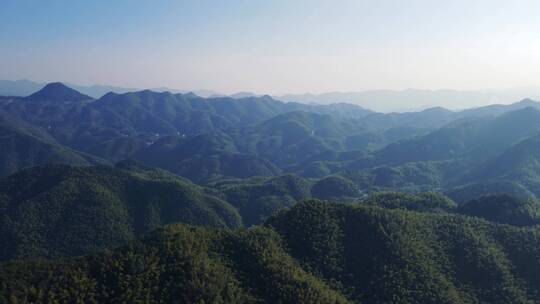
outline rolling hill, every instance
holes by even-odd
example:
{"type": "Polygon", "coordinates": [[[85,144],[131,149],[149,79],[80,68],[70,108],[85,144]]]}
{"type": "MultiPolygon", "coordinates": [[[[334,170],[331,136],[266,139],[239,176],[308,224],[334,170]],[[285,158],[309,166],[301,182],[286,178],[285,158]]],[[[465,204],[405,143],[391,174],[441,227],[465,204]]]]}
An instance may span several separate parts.
{"type": "Polygon", "coordinates": [[[162,171],[124,162],[115,167],[99,166],[95,167],[45,166],[21,171],[0,181],[0,241],[3,245],[0,251],[0,260],[17,258],[70,256],[78,255],[123,245],[135,237],[166,224],[179,222],[217,227],[232,228],[240,227],[243,223],[235,208],[220,198],[209,193],[205,189],[186,180],[162,171]]]}
{"type": "Polygon", "coordinates": [[[521,228],[493,223],[467,216],[426,213],[310,201],[306,201],[269,219],[264,227],[231,231],[181,225],[173,225],[156,231],[121,248],[84,257],[47,261],[17,261],[0,264],[0,301],[39,302],[100,302],[104,301],[157,303],[162,301],[240,303],[492,303],[534,303],[540,299],[539,260],[540,245],[538,227],[521,228]]]}
{"type": "Polygon", "coordinates": [[[87,165],[106,162],[96,157],[87,154],[81,153],[59,144],[45,132],[22,121],[12,117],[8,114],[0,111],[0,177],[6,176],[19,170],[36,166],[52,163],[78,165],[87,165]]]}

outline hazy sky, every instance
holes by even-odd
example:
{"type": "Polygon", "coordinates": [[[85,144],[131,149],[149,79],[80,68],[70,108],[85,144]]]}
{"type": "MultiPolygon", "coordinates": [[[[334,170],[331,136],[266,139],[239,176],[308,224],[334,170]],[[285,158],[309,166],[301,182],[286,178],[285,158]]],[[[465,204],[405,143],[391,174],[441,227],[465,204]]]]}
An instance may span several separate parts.
{"type": "Polygon", "coordinates": [[[360,1],[301,1],[297,0],[225,1],[94,0],[90,1],[66,0],[0,0],[0,79],[15,79],[26,78],[38,81],[64,81],[82,84],[108,84],[142,88],[164,86],[180,89],[211,89],[227,93],[242,91],[273,94],[336,91],[357,91],[371,89],[431,89],[448,88],[460,90],[530,86],[540,86],[540,1],[459,0],[431,1],[360,1]]]}

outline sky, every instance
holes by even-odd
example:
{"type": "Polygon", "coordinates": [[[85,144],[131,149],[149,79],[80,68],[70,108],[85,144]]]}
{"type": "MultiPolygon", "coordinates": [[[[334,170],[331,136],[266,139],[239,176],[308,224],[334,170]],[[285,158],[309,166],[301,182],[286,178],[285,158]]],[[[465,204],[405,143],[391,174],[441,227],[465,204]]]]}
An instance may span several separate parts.
{"type": "Polygon", "coordinates": [[[307,1],[301,0],[233,0],[223,1],[97,0],[89,1],[67,0],[0,0],[0,79],[29,79],[42,82],[61,81],[85,85],[100,84],[142,88],[163,87],[178,89],[209,89],[224,93],[247,91],[263,94],[313,93],[383,89],[451,89],[462,90],[503,89],[540,86],[540,54],[540,1],[460,0],[451,1],[391,0],[364,1],[360,0],[307,1]]]}

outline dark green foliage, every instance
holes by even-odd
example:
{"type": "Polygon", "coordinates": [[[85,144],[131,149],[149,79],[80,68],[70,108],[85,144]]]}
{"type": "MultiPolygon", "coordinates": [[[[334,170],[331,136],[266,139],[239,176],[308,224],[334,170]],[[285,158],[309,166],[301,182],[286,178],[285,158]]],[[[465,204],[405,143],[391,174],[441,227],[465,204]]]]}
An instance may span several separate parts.
{"type": "Polygon", "coordinates": [[[343,177],[335,175],[336,176],[329,176],[318,181],[313,185],[312,192],[313,196],[320,198],[325,198],[348,197],[353,197],[358,195],[358,190],[354,183],[347,179],[343,177]]]}
{"type": "Polygon", "coordinates": [[[147,147],[150,139],[145,138],[145,135],[140,137],[125,137],[115,138],[101,142],[98,146],[88,147],[88,153],[106,159],[113,161],[119,161],[132,158],[134,154],[138,151],[143,149],[147,147]]]}
{"type": "Polygon", "coordinates": [[[459,204],[472,200],[481,196],[492,194],[503,193],[519,198],[526,199],[536,199],[536,196],[526,188],[518,183],[513,181],[482,181],[484,182],[472,183],[448,189],[444,193],[459,204]]]}
{"type": "Polygon", "coordinates": [[[289,211],[282,212],[268,220],[267,225],[276,228],[279,233],[284,236],[288,246],[294,256],[298,259],[310,270],[325,276],[334,280],[339,280],[339,276],[343,269],[343,232],[339,226],[339,216],[336,212],[335,206],[324,202],[313,200],[306,200],[299,203],[289,211]],[[294,227],[299,229],[282,230],[294,227]]]}
{"type": "Polygon", "coordinates": [[[496,222],[519,226],[527,226],[540,224],[540,203],[535,200],[529,199],[521,199],[504,194],[499,195],[489,195],[478,198],[461,205],[458,210],[461,213],[466,215],[479,217],[496,222]]]}
{"type": "Polygon", "coordinates": [[[293,175],[286,175],[277,177],[259,177],[239,180],[239,179],[223,181],[209,185],[209,186],[222,192],[229,203],[237,208],[242,217],[244,224],[248,226],[260,224],[274,212],[285,207],[291,207],[297,200],[311,196],[311,184],[306,180],[293,175]]]}
{"type": "Polygon", "coordinates": [[[149,147],[141,150],[134,155],[133,158],[150,165],[162,168],[188,178],[196,182],[206,182],[217,179],[227,177],[238,177],[242,178],[254,176],[269,176],[276,175],[281,171],[267,160],[251,154],[243,154],[238,152],[229,138],[225,135],[221,136],[206,134],[189,137],[182,137],[174,136],[162,138],[149,147]]]}
{"type": "Polygon", "coordinates": [[[54,163],[78,165],[88,165],[103,162],[105,162],[95,157],[81,153],[60,145],[45,132],[37,128],[33,127],[22,121],[12,117],[8,114],[0,111],[0,177],[6,176],[22,169],[49,163],[54,163]]]}
{"type": "Polygon", "coordinates": [[[122,163],[119,170],[111,167],[84,167],[48,166],[22,171],[0,182],[0,241],[3,245],[0,249],[0,259],[41,256],[50,257],[66,255],[78,255],[124,244],[135,236],[168,223],[180,222],[218,227],[238,227],[242,225],[240,217],[233,207],[218,197],[208,194],[206,190],[185,180],[157,170],[142,167],[128,163],[122,163]]]}
{"type": "Polygon", "coordinates": [[[333,204],[314,201],[306,201],[295,206],[291,211],[283,212],[269,220],[268,224],[282,235],[293,257],[299,260],[303,266],[320,275],[346,294],[351,301],[361,303],[533,303],[540,301],[540,281],[533,273],[540,270],[539,254],[540,250],[540,231],[537,227],[527,229],[493,224],[477,219],[454,215],[442,215],[367,207],[333,204]]]}
{"type": "Polygon", "coordinates": [[[466,163],[461,162],[458,160],[448,160],[446,161],[434,161],[410,162],[399,165],[391,166],[377,166],[373,168],[360,170],[353,170],[349,169],[339,173],[339,175],[349,179],[361,189],[365,191],[406,191],[411,192],[440,190],[446,188],[452,178],[459,175],[467,169],[466,163]]]}
{"type": "Polygon", "coordinates": [[[51,262],[40,261],[27,263],[15,262],[3,265],[0,269],[0,302],[15,301],[22,303],[68,302],[77,303],[275,303],[347,303],[346,299],[338,292],[331,289],[321,280],[303,270],[283,249],[279,236],[269,229],[258,228],[245,231],[231,232],[176,225],[153,233],[140,242],[109,252],[84,258],[51,262]]]}
{"type": "Polygon", "coordinates": [[[363,204],[381,207],[389,209],[402,209],[426,212],[452,212],[457,206],[455,202],[442,194],[434,192],[427,192],[414,194],[410,193],[388,192],[379,192],[371,195],[362,201],[363,204]]]}
{"type": "Polygon", "coordinates": [[[540,299],[540,231],[538,226],[523,228],[497,224],[468,216],[386,209],[362,205],[349,205],[307,200],[270,218],[265,226],[235,231],[175,225],[154,232],[121,248],[85,257],[50,261],[16,261],[0,264],[0,302],[41,303],[47,302],[182,303],[416,303],[494,303],[537,303],[540,299]]]}
{"type": "Polygon", "coordinates": [[[486,179],[499,182],[510,181],[522,186],[536,195],[540,195],[540,158],[538,154],[540,147],[540,136],[536,135],[528,138],[516,144],[506,151],[482,164],[475,168],[467,175],[463,179],[464,182],[477,181],[482,181],[486,179]]]}

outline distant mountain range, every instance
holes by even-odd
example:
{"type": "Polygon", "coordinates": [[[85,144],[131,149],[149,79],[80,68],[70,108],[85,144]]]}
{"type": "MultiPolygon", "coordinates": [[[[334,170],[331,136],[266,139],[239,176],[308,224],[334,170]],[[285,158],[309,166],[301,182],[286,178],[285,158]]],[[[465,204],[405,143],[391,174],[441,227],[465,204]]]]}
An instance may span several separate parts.
{"type": "Polygon", "coordinates": [[[349,103],[358,105],[375,111],[390,112],[416,111],[431,107],[438,106],[456,110],[493,104],[507,104],[527,98],[540,99],[540,87],[532,88],[521,88],[505,90],[489,90],[469,91],[447,90],[421,90],[411,89],[398,91],[392,90],[373,90],[357,92],[332,92],[320,94],[295,94],[276,96],[276,98],[285,101],[292,101],[304,103],[329,104],[332,103],[349,103]]]}
{"type": "MultiPolygon", "coordinates": [[[[27,96],[32,94],[43,88],[46,84],[23,79],[24,80],[0,80],[0,96],[27,96]]],[[[65,83],[70,87],[78,91],[83,94],[90,96],[97,99],[109,92],[113,92],[119,94],[141,90],[137,88],[124,87],[105,85],[94,85],[88,86],[65,83]]],[[[214,91],[208,90],[193,90],[192,92],[197,95],[202,97],[217,96],[224,96],[214,91]]],[[[173,93],[189,93],[189,90],[179,90],[162,87],[152,88],[152,90],[160,92],[167,91],[173,93]]]]}
{"type": "MultiPolygon", "coordinates": [[[[502,90],[484,90],[470,91],[448,90],[419,90],[415,89],[401,90],[371,90],[355,92],[331,92],[319,94],[296,94],[272,95],[273,98],[287,102],[296,102],[308,104],[323,104],[346,103],[358,105],[364,108],[380,112],[399,112],[418,111],[433,107],[442,107],[457,110],[496,104],[509,104],[519,100],[528,98],[540,100],[540,87],[530,87],[502,90]]],[[[0,96],[27,96],[36,92],[46,84],[27,80],[0,80],[0,96]]],[[[141,90],[137,88],[133,88],[103,85],[84,86],[67,83],[65,84],[84,94],[97,99],[109,92],[121,94],[141,90]]],[[[231,97],[237,99],[263,96],[252,92],[240,92],[228,95],[210,90],[181,90],[164,87],[150,89],[159,92],[166,92],[187,94],[191,92],[200,97],[209,98],[231,97]]]]}

